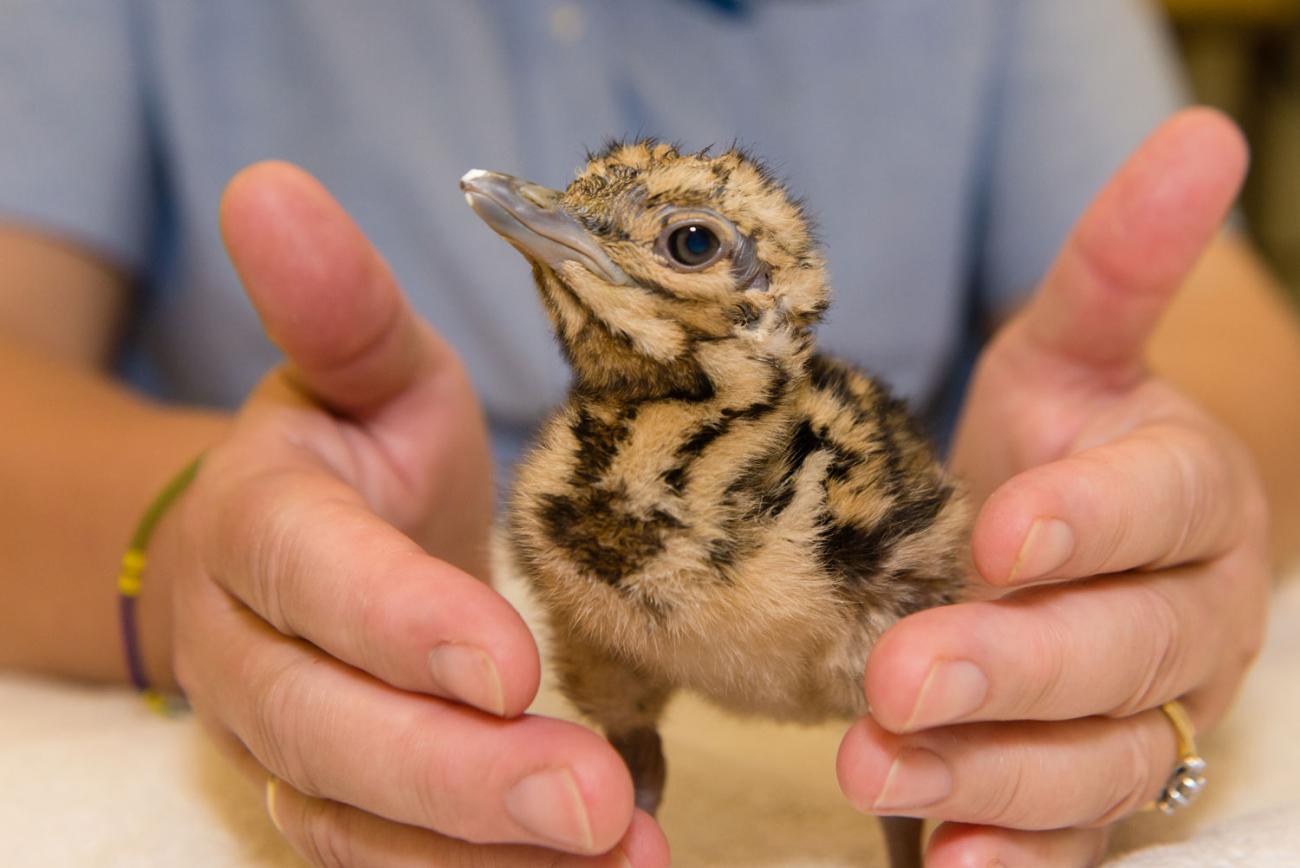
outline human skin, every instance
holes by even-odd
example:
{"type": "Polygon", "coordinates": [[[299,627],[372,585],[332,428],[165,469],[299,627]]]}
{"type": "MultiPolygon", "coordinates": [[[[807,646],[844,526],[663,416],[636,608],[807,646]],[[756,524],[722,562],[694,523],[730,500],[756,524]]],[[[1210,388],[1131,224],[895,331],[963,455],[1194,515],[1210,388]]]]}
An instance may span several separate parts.
{"type": "MultiPolygon", "coordinates": [[[[542,842],[590,853],[618,845],[634,865],[666,864],[666,846],[651,819],[633,812],[626,772],[602,739],[578,727],[517,716],[536,688],[538,662],[532,638],[502,600],[479,581],[488,473],[478,410],[454,355],[429,327],[415,321],[371,246],[319,186],[291,167],[271,163],[248,170],[233,182],[223,205],[223,230],[250,297],[290,364],[270,375],[235,419],[146,405],[92,372],[103,358],[86,347],[111,345],[113,315],[127,302],[122,277],[80,252],[16,233],[0,234],[6,365],[0,365],[25,424],[0,431],[3,474],[23,488],[23,509],[5,500],[0,532],[11,556],[0,575],[16,623],[54,626],[0,636],[0,663],[97,678],[122,678],[110,578],[131,525],[157,488],[195,452],[210,447],[200,479],[159,529],[146,577],[144,646],[156,681],[184,683],[201,718],[254,779],[277,773],[273,812],[290,840],[316,864],[468,862],[471,846],[456,840],[542,842]],[[541,768],[562,769],[560,794],[578,792],[588,825],[568,813],[542,818],[546,835],[530,835],[506,812],[506,791],[523,776],[541,768]],[[431,649],[450,641],[483,651],[496,674],[473,652],[435,677],[428,664],[431,649]],[[66,296],[67,323],[40,317],[55,279],[66,296]],[[77,527],[86,545],[67,546],[68,527],[77,527]],[[120,302],[103,306],[99,290],[120,302]]],[[[1197,330],[1206,318],[1174,308],[1159,370],[1209,407],[1248,444],[1269,479],[1295,478],[1287,443],[1300,438],[1300,423],[1276,402],[1248,402],[1204,376],[1182,376],[1217,352],[1250,377],[1272,376],[1278,388],[1300,389],[1300,353],[1288,319],[1268,317],[1268,285],[1246,254],[1220,239],[1205,262],[1217,285],[1191,294],[1223,329],[1197,330]]],[[[850,770],[850,798],[862,805],[883,783],[869,751],[887,765],[915,698],[947,634],[920,620],[900,624],[872,660],[867,694],[879,693],[877,731],[862,723],[850,732],[869,760],[850,770]]],[[[995,463],[984,452],[1012,429],[995,372],[1002,337],[983,362],[956,453],[982,497],[999,485],[1037,490],[1033,467],[1059,459],[1048,452],[995,463]]],[[[981,816],[980,822],[945,826],[931,846],[932,862],[998,852],[1008,865],[1081,861],[1099,846],[1100,832],[1017,832],[981,816]]],[[[1064,590],[1052,612],[1025,607],[1023,639],[1002,637],[1002,652],[1068,653],[1044,627],[1063,619],[1111,640],[1115,656],[1156,664],[1159,648],[1133,649],[1120,629],[1131,600],[1064,590]]],[[[986,506],[975,536],[976,562],[994,573],[1013,560],[1024,526],[986,506]]],[[[1163,575],[1174,584],[1190,570],[1208,578],[1184,583],[1197,598],[1171,614],[1171,634],[1204,629],[1205,610],[1223,584],[1199,564],[1163,575]]],[[[1147,499],[1172,483],[1158,479],[1144,490],[1118,489],[1107,505],[1165,539],[1147,499]]],[[[1158,392],[1178,406],[1177,422],[1204,426],[1225,454],[1240,454],[1238,442],[1183,399],[1158,392]]],[[[1161,778],[1173,760],[1170,731],[1149,722],[1151,775],[1161,778]]],[[[1202,114],[1174,135],[1233,145],[1220,120],[1202,114]]],[[[535,864],[539,850],[474,849],[478,864],[535,864]]],[[[1295,539],[1295,486],[1277,486],[1273,510],[1295,539]]],[[[1123,686],[1109,672],[1072,695],[1080,708],[1123,686]]],[[[1202,638],[1205,653],[1229,657],[1238,638],[1216,630],[1202,638]]],[[[1260,608],[1252,596],[1215,613],[1227,625],[1260,608]]],[[[1210,499],[1239,497],[1231,473],[1206,491],[1210,499]]],[[[1106,484],[1106,460],[1081,467],[1078,478],[1106,484]]],[[[1085,731],[1076,739],[1104,752],[1110,741],[1085,731]]],[[[1021,394],[1030,403],[1060,399],[1044,388],[1021,394]]],[[[1048,788],[1060,779],[1049,770],[1025,777],[1048,788]]],[[[1032,717],[1028,709],[1003,709],[1000,720],[1032,717]]],[[[1048,312],[1069,298],[1042,292],[1048,312]]],[[[1262,588],[1262,567],[1241,581],[1262,588]]],[[[989,664],[994,697],[1003,671],[989,664]]],[[[1201,184],[1192,168],[1171,175],[1201,184]]],[[[1087,584],[1124,590],[1121,580],[1087,584]]],[[[1218,716],[1206,705],[1198,725],[1218,716]]]]}
{"type": "MultiPolygon", "coordinates": [[[[1158,706],[1178,698],[1202,732],[1223,716],[1261,642],[1270,582],[1266,493],[1246,443],[1159,372],[1168,356],[1149,352],[1158,321],[1215,235],[1244,175],[1247,151],[1235,127],[1212,111],[1196,110],[1177,115],[1144,144],[1085,213],[1029,305],[1000,331],[978,364],[951,459],[980,506],[971,541],[979,601],[932,610],[905,619],[882,637],[868,665],[865,686],[874,717],[855,723],[842,744],[838,769],[845,794],[864,811],[905,813],[944,820],[929,845],[927,865],[1088,865],[1104,853],[1107,825],[1155,799],[1175,764],[1175,732],[1158,706]]],[[[1295,342],[1276,361],[1295,365],[1295,342]]]]}
{"type": "MultiPolygon", "coordinates": [[[[11,561],[3,582],[15,591],[14,622],[42,621],[62,629],[5,634],[0,659],[7,665],[94,677],[122,677],[111,577],[132,522],[160,484],[193,454],[207,447],[200,475],[155,533],[144,577],[142,644],[155,682],[180,685],[217,743],[261,785],[275,773],[273,817],[291,843],[315,864],[452,864],[665,865],[667,846],[650,818],[633,813],[629,775],[606,741],[582,726],[521,714],[537,689],[537,647],[520,617],[485,583],[491,488],[485,426],[464,371],[446,343],[412,315],[381,258],[319,184],[292,166],[265,163],[240,173],[223,199],[221,222],[237,271],[287,363],[269,375],[233,419],[172,417],[55,358],[60,350],[38,317],[15,319],[9,346],[24,434],[5,473],[28,477],[23,508],[14,511],[15,552],[34,548],[19,532],[44,528],[50,551],[75,580],[42,564],[11,561]],[[94,491],[101,519],[128,513],[91,539],[85,564],[72,564],[56,518],[80,505],[94,491]],[[99,603],[97,616],[85,619],[82,594],[99,603]],[[163,460],[146,466],[149,447],[159,449],[163,460]],[[567,848],[585,856],[568,856],[535,845],[567,848]]],[[[70,516],[92,524],[95,514],[70,516]]]]}

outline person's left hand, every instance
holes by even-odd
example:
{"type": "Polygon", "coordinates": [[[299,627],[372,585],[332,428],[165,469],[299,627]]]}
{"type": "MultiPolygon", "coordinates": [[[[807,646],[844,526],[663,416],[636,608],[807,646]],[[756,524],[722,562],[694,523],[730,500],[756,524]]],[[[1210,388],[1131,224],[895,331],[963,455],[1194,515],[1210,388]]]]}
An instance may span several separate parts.
{"type": "Polygon", "coordinates": [[[882,637],[869,661],[865,685],[873,716],[856,722],[843,741],[837,766],[842,789],[864,811],[944,820],[928,844],[927,865],[1091,865],[1104,855],[1108,824],[1140,809],[1160,793],[1176,762],[1176,735],[1159,705],[1177,698],[1203,733],[1224,714],[1262,640],[1269,586],[1266,502],[1249,454],[1233,434],[1143,365],[1144,344],[1160,315],[1218,228],[1245,175],[1246,149],[1236,128],[1214,112],[1192,109],[1167,122],[1124,166],[1081,219],[1029,306],[1002,330],[979,361],[958,433],[952,461],[980,509],[972,533],[972,557],[988,600],[924,611],[902,621],[882,637]]]}

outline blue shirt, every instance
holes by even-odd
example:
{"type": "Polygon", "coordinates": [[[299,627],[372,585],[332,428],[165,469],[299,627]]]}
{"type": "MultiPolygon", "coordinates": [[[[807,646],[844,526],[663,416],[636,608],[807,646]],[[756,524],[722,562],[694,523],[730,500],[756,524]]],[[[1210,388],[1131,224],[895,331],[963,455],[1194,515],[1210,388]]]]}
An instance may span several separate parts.
{"type": "Polygon", "coordinates": [[[322,179],[376,242],[417,307],[462,353],[498,434],[524,428],[563,397],[567,378],[522,260],[465,208],[456,180],[470,167],[497,169],[563,187],[587,148],[612,137],[652,134],[692,148],[737,140],[765,157],[811,206],[824,241],[835,293],[821,345],[882,375],[918,402],[942,393],[984,317],[1009,310],[1038,279],[1079,211],[1124,156],[1179,102],[1168,55],[1154,15],[1130,0],[754,0],[748,3],[693,0],[374,0],[0,0],[0,215],[83,243],[134,272],[141,288],[126,356],[131,376],[164,398],[233,406],[276,359],[223,253],[216,225],[217,201],[227,179],[244,164],[271,156],[297,162],[322,179]]]}

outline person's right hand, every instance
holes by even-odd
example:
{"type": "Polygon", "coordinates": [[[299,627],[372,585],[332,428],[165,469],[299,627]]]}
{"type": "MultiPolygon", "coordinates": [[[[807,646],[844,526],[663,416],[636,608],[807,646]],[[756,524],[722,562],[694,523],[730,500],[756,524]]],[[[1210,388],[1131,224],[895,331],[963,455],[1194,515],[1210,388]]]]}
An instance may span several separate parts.
{"type": "Polygon", "coordinates": [[[533,638],[517,612],[484,581],[492,495],[484,424],[466,375],[450,347],[411,313],[379,255],[317,181],[291,166],[267,162],[234,177],[221,204],[221,225],[230,256],[269,334],[288,358],[245,403],[228,438],[208,452],[194,485],[159,532],[150,568],[172,576],[174,672],[201,721],[255,778],[267,781],[271,817],[294,847],[315,865],[665,865],[668,857],[662,833],[649,817],[634,813],[630,779],[620,758],[599,735],[577,725],[523,714],[538,687],[540,662],[533,638]]]}

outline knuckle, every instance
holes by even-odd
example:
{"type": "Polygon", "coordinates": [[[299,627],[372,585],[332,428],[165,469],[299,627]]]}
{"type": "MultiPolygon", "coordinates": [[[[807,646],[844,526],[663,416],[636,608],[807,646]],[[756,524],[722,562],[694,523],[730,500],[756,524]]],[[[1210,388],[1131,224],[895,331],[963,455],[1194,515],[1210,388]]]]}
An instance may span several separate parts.
{"type": "Polygon", "coordinates": [[[420,825],[442,834],[476,844],[491,844],[507,839],[514,825],[505,814],[500,783],[514,781],[522,777],[518,754],[502,742],[499,749],[485,754],[438,749],[441,739],[431,735],[428,727],[413,727],[403,738],[403,755],[415,758],[409,765],[413,773],[403,782],[411,784],[403,788],[410,800],[411,816],[416,817],[420,825]]]}
{"type": "Polygon", "coordinates": [[[1165,565],[1174,563],[1181,559],[1188,543],[1209,527],[1214,505],[1213,491],[1215,487],[1205,473],[1205,465],[1197,457],[1193,448],[1175,446],[1170,449],[1173,459],[1176,503],[1186,505],[1182,515],[1182,522],[1168,551],[1158,563],[1165,565]]]}
{"type": "Polygon", "coordinates": [[[396,594],[387,591],[358,594],[352,601],[355,608],[353,616],[349,620],[352,633],[350,645],[357,656],[356,665],[371,673],[388,673],[401,671],[399,658],[403,649],[420,645],[419,637],[404,637],[400,615],[404,604],[410,605],[396,594]]]}
{"type": "Polygon", "coordinates": [[[250,482],[242,488],[232,508],[239,514],[246,528],[243,533],[245,580],[249,595],[248,604],[282,633],[291,634],[284,603],[286,584],[292,580],[297,531],[276,502],[272,485],[263,479],[250,482]]]}
{"type": "Polygon", "coordinates": [[[1134,669],[1139,674],[1132,692],[1108,714],[1112,717],[1124,718],[1148,709],[1181,693],[1178,682],[1183,677],[1189,663],[1186,644],[1183,640],[1181,612],[1171,598],[1159,588],[1148,586],[1135,586],[1134,608],[1137,622],[1143,625],[1139,635],[1138,660],[1134,669]]]}
{"type": "Polygon", "coordinates": [[[1254,460],[1246,446],[1233,434],[1211,420],[1205,420],[1194,427],[1180,426],[1160,440],[1170,463],[1173,482],[1170,509],[1184,517],[1176,541],[1157,566],[1166,566],[1187,559],[1189,550],[1197,554],[1218,554],[1242,539],[1267,535],[1268,505],[1254,460]]]}
{"type": "Polygon", "coordinates": [[[1150,425],[1136,435],[1147,458],[1143,466],[1150,470],[1139,483],[1144,493],[1132,506],[1123,522],[1126,545],[1147,553],[1145,563],[1133,565],[1156,569],[1171,566],[1196,556],[1223,536],[1223,491],[1234,489],[1222,450],[1212,435],[1196,426],[1169,419],[1150,425]],[[1153,513],[1159,519],[1152,523],[1153,513]]]}
{"type": "Polygon", "coordinates": [[[1109,493],[1108,505],[1087,528],[1087,535],[1080,547],[1087,553],[1081,557],[1080,572],[1095,573],[1111,571],[1114,565],[1125,560],[1127,550],[1133,546],[1132,532],[1136,523],[1131,512],[1133,499],[1128,493],[1132,483],[1116,476],[1116,469],[1111,458],[1096,451],[1087,451],[1073,456],[1069,459],[1078,469],[1061,487],[1077,486],[1085,480],[1094,480],[1093,484],[1085,488],[1087,498],[1095,500],[1103,491],[1109,493]]]}
{"type": "Polygon", "coordinates": [[[253,693],[251,745],[265,766],[290,783],[300,792],[310,796],[323,796],[304,750],[307,739],[301,731],[303,721],[309,719],[303,684],[311,663],[310,659],[300,659],[282,666],[253,693]]]}
{"type": "Polygon", "coordinates": [[[449,797],[451,791],[445,768],[439,763],[434,762],[428,764],[424,770],[420,784],[411,789],[415,803],[414,808],[416,815],[424,820],[423,824],[445,834],[455,835],[458,830],[448,826],[446,804],[456,799],[449,797]]]}
{"type": "Polygon", "coordinates": [[[992,782],[975,801],[973,815],[978,822],[1014,828],[1024,828],[1030,819],[1031,807],[1037,801],[1028,793],[1026,758],[1020,754],[1006,759],[999,770],[1002,774],[991,775],[984,780],[992,782]]]}
{"type": "Polygon", "coordinates": [[[355,864],[353,857],[352,837],[346,818],[346,809],[337,803],[314,799],[309,801],[299,816],[300,834],[305,856],[312,864],[321,868],[352,868],[355,864]]]}
{"type": "Polygon", "coordinates": [[[413,801],[414,816],[420,818],[420,824],[444,834],[478,843],[488,842],[498,821],[495,815],[484,815],[478,802],[480,792],[487,782],[495,779],[489,763],[474,770],[468,781],[478,781],[478,787],[471,783],[468,792],[464,786],[465,780],[457,766],[458,752],[439,751],[433,747],[435,743],[424,730],[408,732],[406,755],[418,758],[412,786],[405,788],[413,801]]]}
{"type": "Polygon", "coordinates": [[[1059,706],[1062,694],[1070,688],[1066,662],[1061,646],[1061,637],[1064,632],[1053,618],[1036,624],[1040,629],[1027,630],[1023,632],[1024,659],[1029,675],[1018,695],[1016,712],[1028,716],[1038,710],[1059,706]]]}
{"type": "Polygon", "coordinates": [[[1147,801],[1152,788],[1152,765],[1156,752],[1142,725],[1134,719],[1119,722],[1114,749],[1115,761],[1110,767],[1114,770],[1114,774],[1103,776],[1107,788],[1101,793],[1099,814],[1083,825],[1090,828],[1104,827],[1134,812],[1147,801]]]}

